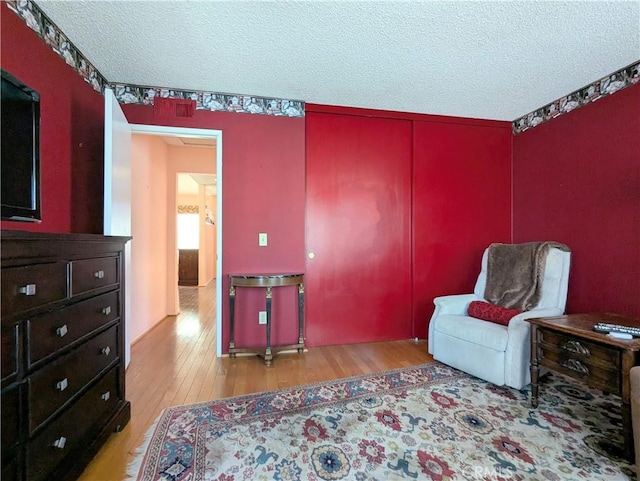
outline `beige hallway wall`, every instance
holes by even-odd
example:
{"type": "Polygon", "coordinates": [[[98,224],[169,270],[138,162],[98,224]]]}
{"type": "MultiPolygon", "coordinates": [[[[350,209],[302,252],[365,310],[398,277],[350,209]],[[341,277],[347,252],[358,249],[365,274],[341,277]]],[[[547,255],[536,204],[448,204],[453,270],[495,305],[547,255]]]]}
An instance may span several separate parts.
{"type": "Polygon", "coordinates": [[[207,247],[205,254],[204,264],[205,274],[205,285],[212,281],[216,275],[215,269],[216,265],[217,239],[217,232],[215,216],[217,205],[217,196],[205,194],[205,205],[212,213],[214,220],[214,225],[205,223],[204,232],[204,243],[207,247]]]}
{"type": "Polygon", "coordinates": [[[130,329],[132,342],[138,339],[167,315],[167,291],[166,287],[167,267],[166,259],[168,214],[166,201],[167,193],[167,171],[168,145],[159,137],[133,134],[132,139],[132,239],[131,308],[130,329]]]}

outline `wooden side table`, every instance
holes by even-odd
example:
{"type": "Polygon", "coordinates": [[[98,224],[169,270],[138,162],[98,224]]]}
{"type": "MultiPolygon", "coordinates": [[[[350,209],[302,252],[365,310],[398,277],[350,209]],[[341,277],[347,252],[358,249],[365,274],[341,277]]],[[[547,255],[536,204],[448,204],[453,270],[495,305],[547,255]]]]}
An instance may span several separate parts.
{"type": "Polygon", "coordinates": [[[539,374],[540,365],[584,382],[589,386],[621,397],[622,407],[622,420],[624,440],[624,455],[631,463],[635,461],[631,411],[629,374],[631,367],[640,364],[640,338],[625,340],[613,338],[605,334],[592,331],[596,323],[601,322],[636,327],[640,327],[640,320],[609,313],[601,314],[579,314],[528,319],[531,325],[531,401],[533,408],[538,406],[539,374]]]}
{"type": "Polygon", "coordinates": [[[236,357],[236,353],[250,352],[264,357],[265,365],[270,366],[274,356],[283,350],[296,349],[300,354],[304,349],[304,273],[287,273],[285,274],[230,274],[229,300],[230,304],[230,330],[229,357],[236,357]],[[266,308],[266,348],[257,348],[253,347],[239,348],[235,347],[235,307],[236,287],[252,287],[265,288],[266,308]],[[273,287],[291,286],[298,285],[298,343],[279,346],[275,349],[271,344],[271,319],[272,291],[273,287]]]}

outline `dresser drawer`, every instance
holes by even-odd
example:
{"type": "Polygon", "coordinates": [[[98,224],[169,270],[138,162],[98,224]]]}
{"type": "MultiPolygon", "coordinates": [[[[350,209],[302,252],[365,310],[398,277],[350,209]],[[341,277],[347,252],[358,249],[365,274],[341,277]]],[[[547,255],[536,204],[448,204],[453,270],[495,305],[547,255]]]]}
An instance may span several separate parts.
{"type": "Polygon", "coordinates": [[[108,257],[106,258],[100,258],[80,260],[71,262],[71,297],[100,288],[116,284],[118,283],[118,258],[114,257],[108,257]]]}
{"type": "Polygon", "coordinates": [[[1,356],[1,362],[0,367],[2,380],[6,379],[11,376],[17,374],[18,368],[18,333],[19,325],[10,323],[8,324],[2,324],[1,331],[1,348],[0,352],[1,356]]]}
{"type": "Polygon", "coordinates": [[[65,355],[33,374],[29,380],[29,433],[33,432],[40,425],[52,414],[79,391],[99,373],[118,357],[118,346],[117,342],[118,326],[115,326],[91,339],[76,349],[65,355]]]}
{"type": "Polygon", "coordinates": [[[2,466],[1,475],[0,479],[10,481],[17,481],[20,479],[18,459],[12,457],[6,460],[3,458],[2,462],[2,466]]]}
{"type": "Polygon", "coordinates": [[[52,474],[65,457],[72,454],[78,456],[95,437],[98,430],[102,428],[116,408],[119,401],[117,367],[107,373],[103,378],[31,442],[27,449],[27,458],[26,462],[27,476],[30,481],[36,481],[57,479],[52,474]]]}
{"type": "Polygon", "coordinates": [[[118,318],[119,314],[119,291],[115,291],[86,300],[65,308],[28,319],[27,323],[28,343],[29,348],[27,356],[29,368],[50,355],[106,324],[118,318]]]}
{"type": "Polygon", "coordinates": [[[13,447],[19,441],[20,423],[20,391],[21,385],[17,385],[2,393],[0,403],[2,415],[1,438],[1,448],[4,453],[6,449],[13,447]]]}
{"type": "Polygon", "coordinates": [[[617,349],[582,339],[578,340],[562,334],[545,330],[539,330],[539,347],[542,351],[541,364],[576,378],[582,379],[590,386],[598,389],[616,394],[620,394],[620,354],[617,349]]]}
{"type": "Polygon", "coordinates": [[[1,293],[2,297],[1,310],[3,316],[15,314],[30,309],[67,298],[67,263],[60,262],[48,264],[38,264],[20,267],[4,268],[1,273],[1,293]]]}

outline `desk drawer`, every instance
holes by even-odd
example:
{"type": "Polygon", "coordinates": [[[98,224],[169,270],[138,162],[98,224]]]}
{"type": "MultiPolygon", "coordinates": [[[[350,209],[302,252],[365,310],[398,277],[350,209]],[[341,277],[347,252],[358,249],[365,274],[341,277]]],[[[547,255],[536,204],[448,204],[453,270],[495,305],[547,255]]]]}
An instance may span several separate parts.
{"type": "Polygon", "coordinates": [[[48,365],[31,376],[29,383],[29,432],[32,432],[60,407],[71,398],[113,361],[118,358],[117,330],[119,326],[114,326],[90,340],[73,351],[48,365]]]}
{"type": "Polygon", "coordinates": [[[28,363],[30,368],[35,364],[102,326],[118,318],[119,314],[119,291],[114,291],[84,301],[62,309],[31,318],[27,323],[27,329],[29,341],[28,363]]]}
{"type": "Polygon", "coordinates": [[[71,262],[71,297],[76,296],[85,292],[115,284],[118,282],[118,258],[114,257],[100,258],[80,260],[71,262]]]}
{"type": "Polygon", "coordinates": [[[584,380],[589,386],[608,392],[620,394],[620,354],[617,349],[589,341],[542,329],[539,333],[539,347],[542,355],[540,360],[541,364],[575,378],[584,380]]]}
{"type": "Polygon", "coordinates": [[[30,443],[27,450],[27,476],[30,481],[38,481],[56,479],[50,475],[67,455],[73,454],[78,455],[82,447],[92,441],[97,432],[108,419],[108,415],[114,411],[119,402],[117,368],[110,371],[92,388],[30,443]]]}
{"type": "Polygon", "coordinates": [[[67,263],[60,262],[48,264],[36,264],[28,266],[7,268],[2,269],[1,288],[2,301],[1,306],[2,316],[15,314],[26,310],[45,305],[49,303],[65,299],[67,295],[67,263]]]}

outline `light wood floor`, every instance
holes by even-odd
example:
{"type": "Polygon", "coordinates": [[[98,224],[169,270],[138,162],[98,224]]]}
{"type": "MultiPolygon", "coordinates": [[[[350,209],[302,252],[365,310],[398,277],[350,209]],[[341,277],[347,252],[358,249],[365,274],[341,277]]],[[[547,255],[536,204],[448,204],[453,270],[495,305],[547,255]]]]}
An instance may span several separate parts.
{"type": "Polygon", "coordinates": [[[318,347],[311,348],[303,354],[282,354],[275,358],[271,367],[266,367],[260,357],[215,358],[215,282],[204,288],[180,287],[181,315],[166,318],[132,346],[131,361],[126,374],[126,397],[132,404],[132,418],[123,431],[112,435],[82,475],[79,481],[119,481],[125,478],[125,470],[135,451],[142,443],[145,432],[165,407],[203,401],[380,371],[428,362],[433,359],[427,354],[426,341],[414,342],[410,340],[379,343],[318,347]]]}

